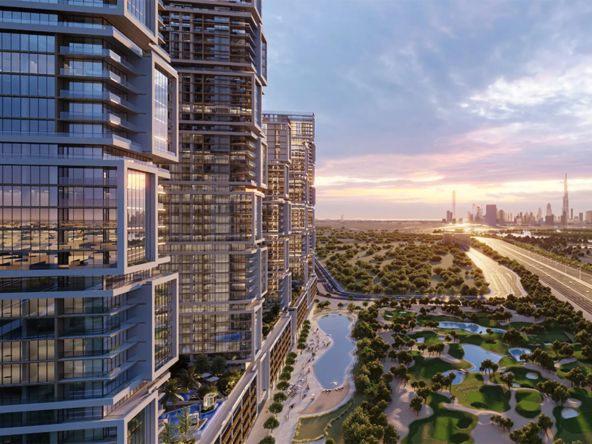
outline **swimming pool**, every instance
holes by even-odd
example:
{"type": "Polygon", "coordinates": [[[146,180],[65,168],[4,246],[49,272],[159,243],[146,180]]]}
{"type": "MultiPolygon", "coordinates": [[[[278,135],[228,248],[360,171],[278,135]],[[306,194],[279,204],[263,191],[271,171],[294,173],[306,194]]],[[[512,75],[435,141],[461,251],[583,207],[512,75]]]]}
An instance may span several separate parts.
{"type": "Polygon", "coordinates": [[[490,351],[486,350],[481,347],[475,345],[467,344],[463,344],[462,347],[465,352],[463,359],[473,364],[474,368],[467,370],[470,372],[480,372],[479,368],[481,364],[485,359],[489,359],[494,362],[497,363],[503,356],[490,351]]]}
{"type": "MultiPolygon", "coordinates": [[[[453,322],[447,321],[439,322],[439,328],[448,329],[458,329],[467,331],[473,333],[481,334],[485,334],[488,327],[484,327],[473,323],[453,322]]],[[[497,328],[490,328],[495,333],[505,333],[505,330],[497,328]]]]}
{"type": "Polygon", "coordinates": [[[313,369],[315,377],[323,389],[328,389],[341,386],[345,382],[346,372],[351,363],[353,358],[352,353],[354,349],[354,344],[349,336],[351,328],[351,320],[348,316],[335,314],[324,316],[317,321],[318,326],[322,331],[331,336],[332,343],[327,351],[325,351],[314,365],[313,369]]]}

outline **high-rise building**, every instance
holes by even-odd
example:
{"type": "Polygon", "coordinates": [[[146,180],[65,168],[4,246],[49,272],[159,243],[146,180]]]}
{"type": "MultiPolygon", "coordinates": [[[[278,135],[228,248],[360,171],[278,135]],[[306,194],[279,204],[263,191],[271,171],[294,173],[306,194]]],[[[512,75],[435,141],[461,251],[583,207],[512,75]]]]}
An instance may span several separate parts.
{"type": "Polygon", "coordinates": [[[213,2],[209,0],[165,1],[161,12],[163,44],[179,74],[179,119],[180,163],[170,167],[170,181],[164,185],[167,192],[163,201],[168,228],[164,234],[167,253],[171,255],[171,261],[166,267],[170,270],[180,270],[180,353],[192,356],[203,353],[224,355],[232,364],[252,363],[262,347],[261,319],[264,299],[267,292],[267,249],[263,243],[261,212],[267,174],[266,149],[263,139],[261,99],[267,76],[266,40],[262,28],[261,1],[213,2]]]}
{"type": "Polygon", "coordinates": [[[579,222],[583,222],[584,220],[584,214],[585,213],[581,212],[579,214],[578,220],[579,222]]]}
{"type": "Polygon", "coordinates": [[[158,387],[167,380],[169,367],[177,360],[177,273],[162,273],[158,267],[170,260],[159,253],[159,182],[170,174],[156,165],[177,161],[177,75],[169,63],[168,54],[158,47],[157,2],[134,0],[3,1],[0,17],[0,37],[2,48],[0,154],[2,192],[2,232],[0,357],[0,441],[7,443],[157,443],[158,387]]]}
{"type": "Polygon", "coordinates": [[[562,211],[561,222],[562,224],[566,224],[569,217],[569,203],[568,192],[567,177],[567,173],[565,174],[564,185],[564,191],[563,202],[562,211]]]}
{"type": "Polygon", "coordinates": [[[453,189],[452,196],[452,219],[456,219],[456,193],[453,189]]]}
{"type": "Polygon", "coordinates": [[[546,209],[546,216],[553,216],[552,207],[551,209],[551,205],[552,204],[548,203],[546,209]]]}
{"type": "Polygon", "coordinates": [[[452,223],[453,219],[453,215],[452,211],[448,210],[447,209],[446,216],[446,222],[448,223],[452,223]]]}
{"type": "Polygon", "coordinates": [[[485,224],[493,227],[497,225],[497,209],[496,205],[486,205],[485,224]]]}
{"type": "Polygon", "coordinates": [[[592,211],[586,211],[585,214],[585,222],[588,223],[592,223],[592,211]]]}

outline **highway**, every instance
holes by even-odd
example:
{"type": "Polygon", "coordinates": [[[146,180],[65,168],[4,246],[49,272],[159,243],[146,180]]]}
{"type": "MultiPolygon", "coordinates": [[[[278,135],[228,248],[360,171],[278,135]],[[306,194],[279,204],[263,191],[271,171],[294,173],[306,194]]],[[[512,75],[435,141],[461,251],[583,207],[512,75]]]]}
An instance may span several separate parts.
{"type": "Polygon", "coordinates": [[[499,265],[497,262],[473,248],[467,252],[467,256],[471,259],[476,266],[482,270],[485,278],[489,285],[491,292],[486,295],[487,298],[496,297],[505,297],[510,294],[517,296],[525,296],[526,292],[522,286],[518,275],[509,269],[499,265]]]}
{"type": "Polygon", "coordinates": [[[501,240],[495,239],[477,237],[476,239],[486,244],[496,251],[501,255],[518,261],[534,274],[538,275],[541,282],[550,287],[586,312],[592,313],[592,274],[590,273],[554,260],[520,247],[515,246],[501,240]]]}

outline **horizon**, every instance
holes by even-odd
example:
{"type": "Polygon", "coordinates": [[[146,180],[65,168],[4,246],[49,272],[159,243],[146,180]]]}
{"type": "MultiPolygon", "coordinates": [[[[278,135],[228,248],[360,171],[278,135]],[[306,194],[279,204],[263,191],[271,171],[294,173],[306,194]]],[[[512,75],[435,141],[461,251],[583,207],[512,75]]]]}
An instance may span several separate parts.
{"type": "Polygon", "coordinates": [[[329,0],[293,2],[268,0],[264,10],[270,57],[270,84],[266,92],[264,108],[314,110],[317,122],[317,214],[319,218],[359,217],[370,218],[443,218],[452,205],[452,190],[456,190],[456,216],[465,218],[472,205],[494,204],[508,213],[544,211],[548,202],[556,215],[561,213],[564,173],[568,174],[570,205],[576,213],[592,210],[588,195],[592,190],[592,170],[586,145],[592,130],[590,104],[592,100],[592,44],[586,36],[592,22],[592,4],[579,1],[564,3],[527,1],[471,2],[373,2],[355,1],[341,2],[337,11],[329,0]]]}

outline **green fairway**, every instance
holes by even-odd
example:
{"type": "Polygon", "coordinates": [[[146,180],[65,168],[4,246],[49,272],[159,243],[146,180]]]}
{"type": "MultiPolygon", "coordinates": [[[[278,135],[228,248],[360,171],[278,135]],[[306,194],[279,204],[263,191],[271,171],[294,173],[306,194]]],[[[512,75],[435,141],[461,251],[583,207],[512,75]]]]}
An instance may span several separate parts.
{"type": "Polygon", "coordinates": [[[454,364],[444,361],[439,358],[426,358],[414,352],[413,355],[415,362],[413,366],[409,368],[409,374],[414,378],[419,379],[430,380],[437,373],[443,373],[452,369],[470,368],[471,364],[466,361],[461,361],[460,363],[454,364]]]}
{"type": "MultiPolygon", "coordinates": [[[[514,374],[514,382],[520,384],[521,387],[527,388],[531,388],[536,389],[536,384],[540,382],[544,382],[548,379],[544,378],[540,372],[535,370],[530,370],[520,366],[521,365],[514,365],[504,369],[503,373],[510,372],[514,374]],[[530,379],[525,376],[529,373],[534,373],[539,377],[536,379],[530,379]]],[[[498,372],[489,379],[494,383],[504,385],[504,384],[499,377],[502,372],[498,372]]]]}
{"type": "Polygon", "coordinates": [[[562,406],[555,407],[553,411],[557,428],[557,433],[556,438],[561,438],[567,442],[571,442],[577,440],[587,443],[592,442],[592,392],[579,388],[569,388],[569,396],[582,402],[582,405],[577,409],[580,413],[577,417],[568,419],[561,418],[561,414],[562,406]]]}
{"type": "Polygon", "coordinates": [[[538,391],[524,390],[520,390],[516,392],[516,399],[517,403],[515,409],[517,413],[524,417],[529,419],[534,418],[540,414],[541,410],[540,406],[543,400],[542,395],[538,391]]]}
{"type": "Polygon", "coordinates": [[[503,334],[497,333],[491,334],[491,336],[487,334],[483,335],[468,333],[460,333],[459,340],[461,344],[470,344],[479,346],[487,350],[500,354],[507,354],[509,349],[507,345],[504,344],[501,338],[503,334]]]}
{"type": "Polygon", "coordinates": [[[447,410],[443,405],[450,402],[448,398],[439,394],[432,394],[428,399],[428,404],[433,409],[433,413],[430,417],[423,419],[414,421],[410,424],[408,435],[402,440],[402,444],[418,444],[431,443],[438,444],[442,443],[467,444],[472,444],[474,440],[470,433],[477,426],[478,418],[475,416],[464,412],[447,410]]]}
{"type": "Polygon", "coordinates": [[[515,359],[508,357],[502,357],[498,363],[498,364],[500,367],[501,368],[513,366],[517,364],[517,362],[515,359]]]}
{"type": "Polygon", "coordinates": [[[448,354],[452,357],[458,359],[463,359],[463,358],[465,354],[464,350],[460,344],[458,343],[452,343],[449,345],[449,349],[448,354]]]}
{"type": "Polygon", "coordinates": [[[477,373],[468,373],[464,381],[460,384],[452,387],[452,394],[456,396],[460,404],[472,408],[484,410],[491,410],[497,412],[504,412],[509,410],[510,406],[509,402],[511,397],[511,392],[505,387],[493,385],[485,385],[483,381],[483,376],[477,373]]]}
{"type": "Polygon", "coordinates": [[[588,375],[588,374],[592,373],[592,361],[585,359],[579,359],[576,361],[568,364],[564,364],[559,367],[557,371],[557,376],[564,378],[566,373],[568,373],[571,369],[576,368],[580,368],[580,369],[584,375],[588,375]]]}
{"type": "Polygon", "coordinates": [[[391,311],[385,311],[383,314],[383,318],[388,321],[391,321],[393,318],[404,317],[411,315],[411,313],[404,313],[402,309],[398,306],[397,308],[391,311]]]}
{"type": "MultiPolygon", "coordinates": [[[[436,333],[431,331],[421,331],[416,333],[412,332],[402,337],[406,341],[413,339],[417,341],[420,338],[424,338],[424,343],[428,344],[433,343],[445,342],[437,338],[440,336],[436,333]]],[[[396,334],[392,336],[397,336],[396,334]]]]}

